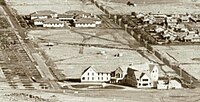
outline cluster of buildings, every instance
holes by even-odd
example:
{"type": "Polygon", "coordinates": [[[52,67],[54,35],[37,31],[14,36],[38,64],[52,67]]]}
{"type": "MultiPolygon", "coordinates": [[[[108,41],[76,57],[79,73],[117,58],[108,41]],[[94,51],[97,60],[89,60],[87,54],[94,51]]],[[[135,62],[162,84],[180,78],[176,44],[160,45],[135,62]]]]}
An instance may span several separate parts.
{"type": "Polygon", "coordinates": [[[199,27],[195,25],[199,25],[200,21],[200,15],[192,15],[185,13],[187,14],[167,14],[169,15],[161,14],[154,14],[148,13],[150,14],[138,13],[132,13],[132,17],[133,16],[141,21],[144,26],[145,30],[149,32],[152,36],[158,40],[158,42],[163,42],[163,41],[167,43],[170,42],[174,42],[178,41],[185,42],[200,42],[200,40],[199,27]]]}
{"type": "Polygon", "coordinates": [[[93,83],[100,82],[104,82],[116,84],[126,85],[135,87],[140,88],[148,88],[167,89],[177,89],[182,88],[182,85],[180,80],[175,78],[174,79],[170,78],[159,77],[159,73],[160,67],[158,64],[152,63],[147,64],[131,65],[127,67],[119,67],[112,71],[104,70],[103,70],[100,68],[95,68],[95,66],[91,66],[85,69],[82,74],[81,77],[81,82],[93,83]]]}
{"type": "Polygon", "coordinates": [[[40,11],[37,11],[33,13],[30,14],[30,19],[33,23],[33,25],[38,26],[44,27],[55,28],[67,26],[82,27],[96,27],[100,25],[101,24],[101,20],[95,15],[91,13],[88,13],[81,11],[76,10],[68,11],[63,14],[59,14],[53,11],[49,10],[44,10],[40,11]]]}

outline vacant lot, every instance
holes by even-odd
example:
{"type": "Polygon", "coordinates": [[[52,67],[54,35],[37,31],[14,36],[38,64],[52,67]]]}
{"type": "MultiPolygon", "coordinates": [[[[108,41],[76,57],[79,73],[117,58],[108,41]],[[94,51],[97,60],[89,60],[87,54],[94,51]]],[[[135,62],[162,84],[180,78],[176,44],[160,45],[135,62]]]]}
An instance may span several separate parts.
{"type": "Polygon", "coordinates": [[[181,64],[181,68],[182,68],[189,73],[198,79],[200,79],[200,68],[199,70],[200,64],[200,56],[199,49],[200,51],[200,46],[196,45],[189,45],[187,46],[154,46],[154,48],[158,49],[161,53],[165,54],[166,57],[171,58],[172,61],[175,61],[180,63],[181,64]]]}
{"type": "Polygon", "coordinates": [[[141,12],[148,13],[150,12],[155,13],[174,14],[181,13],[179,14],[192,13],[200,13],[199,10],[199,6],[196,5],[200,2],[199,1],[194,3],[188,0],[130,0],[138,6],[135,7],[126,5],[126,2],[129,0],[111,0],[111,2],[108,1],[110,0],[97,0],[99,5],[100,4],[107,5],[105,8],[113,14],[130,14],[132,12],[141,12]],[[109,2],[106,2],[107,1],[109,2]]]}
{"type": "Polygon", "coordinates": [[[38,43],[41,49],[44,50],[51,59],[56,65],[58,69],[62,70],[66,77],[67,78],[73,77],[75,78],[79,78],[84,69],[92,65],[94,65],[94,67],[98,67],[108,70],[106,71],[111,71],[116,69],[117,67],[122,66],[127,66],[130,64],[146,63],[148,60],[141,56],[137,51],[133,50],[123,50],[130,48],[129,46],[137,48],[138,47],[139,47],[138,43],[126,33],[124,31],[120,30],[117,31],[109,29],[104,29],[104,32],[101,32],[101,30],[95,29],[80,29],[75,31],[65,30],[61,30],[34,30],[29,32],[29,34],[33,39],[34,37],[34,41],[38,43]],[[48,42],[53,42],[54,46],[50,47],[46,46],[48,42]],[[123,55],[120,57],[115,57],[115,55],[119,54],[119,53],[123,55]],[[84,44],[88,44],[86,46],[82,45],[84,44]],[[114,48],[109,48],[112,47],[114,48]]]}
{"type": "MultiPolygon", "coordinates": [[[[175,3],[196,3],[200,1],[197,0],[195,1],[197,2],[191,2],[196,0],[193,0],[109,0],[111,2],[122,3],[127,3],[129,1],[133,3],[139,4],[143,3],[150,4],[160,4],[175,3]]],[[[104,0],[104,1],[108,1],[108,0],[104,0]]]]}
{"type": "Polygon", "coordinates": [[[84,3],[80,0],[34,0],[34,2],[31,0],[6,0],[11,7],[15,9],[16,9],[19,14],[26,15],[39,10],[52,10],[59,13],[63,13],[70,10],[83,10],[83,11],[92,13],[97,14],[102,14],[102,13],[96,6],[91,4],[90,2],[86,2],[84,3]]]}

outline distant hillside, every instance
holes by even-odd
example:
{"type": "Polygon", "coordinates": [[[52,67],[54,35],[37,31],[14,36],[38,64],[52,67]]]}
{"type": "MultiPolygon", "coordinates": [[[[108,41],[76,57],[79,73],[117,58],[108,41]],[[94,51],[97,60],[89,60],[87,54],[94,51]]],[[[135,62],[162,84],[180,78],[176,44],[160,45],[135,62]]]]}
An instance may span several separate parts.
{"type": "Polygon", "coordinates": [[[173,3],[180,3],[184,2],[189,3],[196,3],[194,2],[199,3],[200,3],[200,0],[103,0],[106,1],[120,3],[127,3],[129,1],[133,3],[140,4],[146,3],[147,4],[158,4],[173,3]]]}

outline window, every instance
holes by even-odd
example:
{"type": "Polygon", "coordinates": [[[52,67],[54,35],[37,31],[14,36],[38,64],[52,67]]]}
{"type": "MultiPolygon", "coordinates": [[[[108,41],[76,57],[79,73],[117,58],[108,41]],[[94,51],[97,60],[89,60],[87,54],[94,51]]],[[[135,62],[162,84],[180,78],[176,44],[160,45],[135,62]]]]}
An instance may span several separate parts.
{"type": "Polygon", "coordinates": [[[144,83],[143,86],[148,86],[148,84],[146,83],[144,83]]]}
{"type": "Polygon", "coordinates": [[[92,77],[92,80],[94,80],[94,77],[92,77]]]}
{"type": "Polygon", "coordinates": [[[89,76],[88,79],[89,81],[89,76]]]}
{"type": "Polygon", "coordinates": [[[108,81],[108,76],[107,79],[108,81]]]}
{"type": "Polygon", "coordinates": [[[89,73],[88,74],[89,76],[89,73]]]}
{"type": "Polygon", "coordinates": [[[98,80],[100,80],[100,77],[98,77],[98,80]]]}
{"type": "Polygon", "coordinates": [[[82,77],[82,80],[85,80],[85,77],[82,77]]]}
{"type": "Polygon", "coordinates": [[[103,76],[102,79],[103,81],[103,76]]]}
{"type": "Polygon", "coordinates": [[[97,74],[100,75],[100,73],[97,74]]]}
{"type": "Polygon", "coordinates": [[[91,74],[94,76],[94,73],[91,74]]]}
{"type": "Polygon", "coordinates": [[[117,73],[116,76],[116,78],[120,78],[120,73],[117,73]]]}
{"type": "Polygon", "coordinates": [[[148,79],[144,79],[141,81],[148,81],[148,79]]]}
{"type": "Polygon", "coordinates": [[[139,81],[139,79],[136,80],[139,81]]]}
{"type": "Polygon", "coordinates": [[[139,86],[141,86],[141,83],[139,83],[139,86]]]}

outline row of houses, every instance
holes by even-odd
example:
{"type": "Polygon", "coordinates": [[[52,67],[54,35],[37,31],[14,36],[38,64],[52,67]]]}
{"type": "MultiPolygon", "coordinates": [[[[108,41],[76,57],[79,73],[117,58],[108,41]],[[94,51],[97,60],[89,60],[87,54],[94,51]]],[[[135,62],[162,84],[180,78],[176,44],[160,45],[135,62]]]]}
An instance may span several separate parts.
{"type": "Polygon", "coordinates": [[[178,88],[182,88],[181,82],[177,80],[173,79],[169,79],[167,83],[166,80],[163,80],[159,78],[159,65],[152,63],[149,64],[131,65],[132,66],[124,67],[119,67],[112,71],[109,71],[103,70],[100,68],[95,68],[95,66],[91,66],[85,69],[83,72],[81,76],[81,82],[93,83],[96,82],[104,82],[118,84],[131,86],[139,88],[150,88],[167,89],[178,88]]]}
{"type": "Polygon", "coordinates": [[[33,13],[30,14],[30,20],[34,22],[32,23],[36,26],[49,27],[58,27],[71,26],[69,25],[76,27],[96,27],[100,25],[101,24],[101,20],[95,15],[91,13],[88,13],[81,11],[76,10],[68,11],[63,14],[59,14],[53,11],[49,10],[43,10],[41,11],[37,11],[33,13]]]}
{"type": "Polygon", "coordinates": [[[199,15],[195,15],[183,14],[182,15],[176,14],[172,15],[158,14],[154,14],[148,13],[150,14],[138,13],[132,13],[132,17],[133,16],[138,19],[142,20],[143,24],[149,26],[156,25],[158,26],[154,26],[148,31],[154,32],[150,34],[156,38],[160,38],[169,41],[173,42],[174,41],[191,42],[200,42],[200,35],[198,31],[199,30],[197,26],[196,28],[198,29],[193,29],[193,28],[189,26],[189,24],[194,23],[194,25],[198,24],[200,20],[198,19],[200,18],[199,15]],[[194,32],[196,33],[193,33],[194,32]]]}

